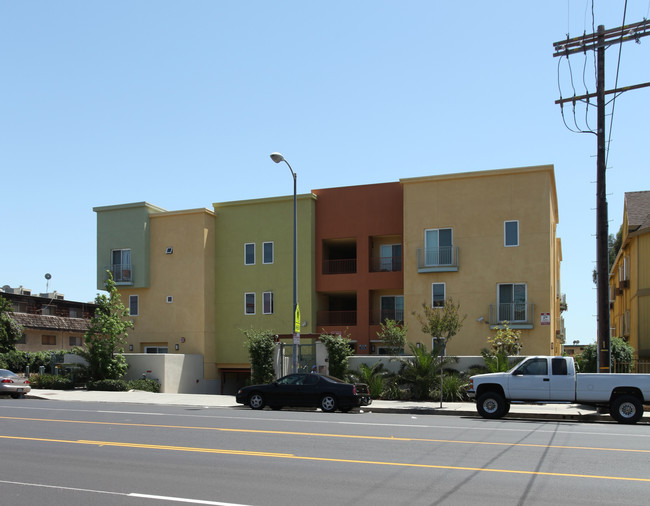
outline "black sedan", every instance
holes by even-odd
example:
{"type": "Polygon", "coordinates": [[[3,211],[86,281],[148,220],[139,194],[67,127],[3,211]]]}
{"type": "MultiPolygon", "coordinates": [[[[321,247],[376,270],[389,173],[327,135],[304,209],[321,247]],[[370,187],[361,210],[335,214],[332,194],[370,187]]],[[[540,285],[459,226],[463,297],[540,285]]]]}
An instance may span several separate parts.
{"type": "Polygon", "coordinates": [[[318,407],[327,412],[341,411],[346,412],[353,408],[370,404],[371,400],[366,385],[353,385],[336,378],[320,374],[312,373],[310,374],[290,374],[268,384],[247,386],[239,390],[236,396],[236,402],[241,404],[248,405],[253,409],[261,409],[268,406],[274,409],[280,409],[284,406],[301,407],[318,407]]]}

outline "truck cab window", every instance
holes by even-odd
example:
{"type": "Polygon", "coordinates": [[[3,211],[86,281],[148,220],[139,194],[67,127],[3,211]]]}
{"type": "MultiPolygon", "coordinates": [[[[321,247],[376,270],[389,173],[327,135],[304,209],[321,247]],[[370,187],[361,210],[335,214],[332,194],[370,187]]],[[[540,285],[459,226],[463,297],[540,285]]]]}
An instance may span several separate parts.
{"type": "Polygon", "coordinates": [[[568,375],[567,366],[567,361],[563,358],[552,358],[552,375],[568,375]]]}
{"type": "Polygon", "coordinates": [[[523,363],[521,367],[517,371],[517,373],[525,375],[547,375],[548,373],[547,360],[542,358],[538,359],[532,359],[523,363]]]}

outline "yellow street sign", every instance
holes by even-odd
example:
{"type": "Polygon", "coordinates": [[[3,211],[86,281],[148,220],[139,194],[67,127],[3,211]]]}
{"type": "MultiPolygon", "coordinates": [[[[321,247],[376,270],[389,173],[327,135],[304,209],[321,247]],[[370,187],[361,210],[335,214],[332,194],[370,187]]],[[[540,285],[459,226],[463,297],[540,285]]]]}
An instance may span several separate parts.
{"type": "Polygon", "coordinates": [[[300,334],[300,328],[301,322],[300,309],[298,304],[296,304],[295,315],[294,328],[294,332],[298,334],[299,332],[300,334]]]}

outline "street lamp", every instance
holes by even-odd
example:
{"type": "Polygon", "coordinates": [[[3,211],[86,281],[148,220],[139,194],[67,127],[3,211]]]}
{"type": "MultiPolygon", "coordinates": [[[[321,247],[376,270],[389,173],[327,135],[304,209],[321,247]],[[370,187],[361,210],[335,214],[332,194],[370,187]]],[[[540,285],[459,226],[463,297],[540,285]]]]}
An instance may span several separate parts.
{"type": "Polygon", "coordinates": [[[270,154],[270,158],[276,163],[284,162],[288,166],[293,178],[294,187],[293,198],[293,310],[291,320],[293,323],[293,361],[292,373],[298,373],[298,346],[300,338],[300,322],[298,310],[297,295],[297,192],[297,175],[282,154],[275,152],[270,154]]]}

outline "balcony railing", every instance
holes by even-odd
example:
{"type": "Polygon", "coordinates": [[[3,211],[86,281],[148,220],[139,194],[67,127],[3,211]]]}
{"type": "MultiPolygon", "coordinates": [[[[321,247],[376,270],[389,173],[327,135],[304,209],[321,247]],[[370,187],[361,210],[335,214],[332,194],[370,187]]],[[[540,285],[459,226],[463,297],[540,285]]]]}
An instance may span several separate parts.
{"type": "Polygon", "coordinates": [[[404,309],[381,310],[379,309],[375,309],[370,311],[370,325],[378,325],[385,322],[388,319],[393,320],[399,324],[403,324],[404,320],[404,309]]]}
{"type": "Polygon", "coordinates": [[[426,248],[418,248],[417,252],[418,272],[443,272],[458,271],[459,262],[457,246],[442,246],[444,247],[426,248]]]}
{"type": "Polygon", "coordinates": [[[110,271],[116,284],[133,284],[133,266],[130,264],[115,264],[105,268],[110,271]]]}
{"type": "Polygon", "coordinates": [[[395,257],[375,257],[371,258],[370,265],[370,272],[397,272],[402,270],[402,256],[397,256],[395,257]]]}
{"type": "Polygon", "coordinates": [[[496,304],[490,305],[489,312],[490,317],[489,321],[491,325],[498,325],[507,321],[510,326],[531,326],[532,328],[534,317],[534,303],[500,303],[496,304]]]}
{"type": "Polygon", "coordinates": [[[357,310],[351,310],[349,311],[318,311],[317,316],[317,326],[356,326],[357,322],[357,310]]]}
{"type": "Polygon", "coordinates": [[[356,273],[357,266],[356,263],[356,259],[338,259],[334,260],[324,260],[322,268],[323,268],[323,274],[345,274],[356,273]]]}

